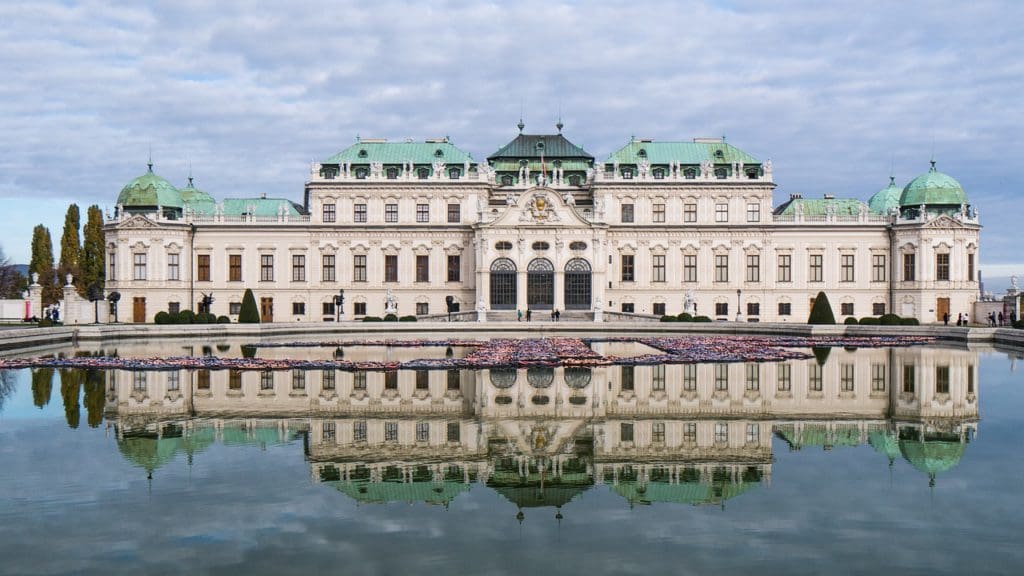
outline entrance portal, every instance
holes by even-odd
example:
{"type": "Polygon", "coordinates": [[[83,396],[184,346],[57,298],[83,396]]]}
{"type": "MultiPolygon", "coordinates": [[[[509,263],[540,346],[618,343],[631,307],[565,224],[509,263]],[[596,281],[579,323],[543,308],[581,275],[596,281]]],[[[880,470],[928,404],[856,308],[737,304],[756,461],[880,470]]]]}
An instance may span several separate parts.
{"type": "Polygon", "coordinates": [[[490,269],[490,309],[495,310],[513,310],[517,308],[517,289],[516,266],[512,260],[505,258],[500,258],[493,262],[490,269]]]}
{"type": "Polygon", "coordinates": [[[266,297],[262,297],[260,303],[261,323],[269,323],[273,322],[273,298],[266,297]]]}
{"type": "Polygon", "coordinates": [[[940,322],[944,320],[945,315],[949,314],[950,308],[950,298],[937,298],[936,305],[936,320],[940,322]]]}
{"type": "Polygon", "coordinates": [[[146,297],[133,297],[133,323],[146,323],[146,297]]]}
{"type": "Polygon", "coordinates": [[[537,258],[529,263],[527,273],[527,303],[529,309],[552,309],[554,301],[554,268],[551,262],[544,258],[537,258]]]}

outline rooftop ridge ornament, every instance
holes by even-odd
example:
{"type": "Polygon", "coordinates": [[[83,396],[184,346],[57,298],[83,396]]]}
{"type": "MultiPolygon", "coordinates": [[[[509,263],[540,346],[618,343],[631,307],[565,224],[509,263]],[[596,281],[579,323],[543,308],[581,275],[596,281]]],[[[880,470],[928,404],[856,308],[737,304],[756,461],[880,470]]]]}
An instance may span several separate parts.
{"type": "Polygon", "coordinates": [[[518,124],[517,122],[517,126],[518,128],[520,133],[522,133],[525,127],[522,117],[520,117],[518,124]]]}
{"type": "Polygon", "coordinates": [[[152,147],[150,143],[149,147],[148,160],[147,164],[148,168],[148,172],[152,173],[153,171],[152,151],[152,147]]]}

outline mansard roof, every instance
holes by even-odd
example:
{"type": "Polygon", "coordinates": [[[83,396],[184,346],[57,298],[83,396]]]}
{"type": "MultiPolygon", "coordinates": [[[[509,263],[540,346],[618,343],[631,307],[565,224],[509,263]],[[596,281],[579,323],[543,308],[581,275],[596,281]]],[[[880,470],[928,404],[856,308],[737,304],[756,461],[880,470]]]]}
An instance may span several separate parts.
{"type": "Polygon", "coordinates": [[[798,206],[802,208],[802,213],[807,216],[825,216],[831,206],[836,216],[858,216],[863,208],[867,209],[867,205],[862,200],[847,198],[837,198],[829,197],[813,199],[806,199],[795,195],[775,209],[774,214],[779,215],[788,215],[795,214],[798,206]]]}
{"type": "Polygon", "coordinates": [[[594,157],[578,146],[568,140],[561,134],[521,134],[487,158],[490,161],[516,159],[526,159],[539,158],[543,155],[545,159],[582,159],[592,163],[594,157]]]}
{"type": "Polygon", "coordinates": [[[423,142],[388,142],[384,139],[363,139],[323,161],[322,164],[368,164],[376,162],[384,164],[399,164],[410,162],[417,164],[431,164],[437,160],[450,164],[476,163],[470,154],[460,149],[445,139],[427,140],[423,142]]]}
{"type": "Polygon", "coordinates": [[[760,164],[759,160],[719,138],[698,138],[691,142],[658,142],[647,139],[633,139],[623,147],[609,156],[605,163],[637,164],[645,158],[651,165],[676,163],[698,165],[707,159],[716,164],[731,164],[737,162],[748,164],[760,164]]]}

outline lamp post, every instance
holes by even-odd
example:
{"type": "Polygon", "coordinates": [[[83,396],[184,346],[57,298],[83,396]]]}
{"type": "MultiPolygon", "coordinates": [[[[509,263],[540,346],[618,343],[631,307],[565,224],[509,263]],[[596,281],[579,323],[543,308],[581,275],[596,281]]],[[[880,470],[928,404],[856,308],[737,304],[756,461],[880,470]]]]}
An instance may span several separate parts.
{"type": "Polygon", "coordinates": [[[737,288],[737,309],[736,322],[743,322],[742,305],[741,300],[742,290],[737,288]]]}
{"type": "Polygon", "coordinates": [[[344,297],[344,290],[339,288],[339,293],[334,298],[334,302],[336,310],[336,321],[339,322],[341,321],[343,315],[344,297]]]}

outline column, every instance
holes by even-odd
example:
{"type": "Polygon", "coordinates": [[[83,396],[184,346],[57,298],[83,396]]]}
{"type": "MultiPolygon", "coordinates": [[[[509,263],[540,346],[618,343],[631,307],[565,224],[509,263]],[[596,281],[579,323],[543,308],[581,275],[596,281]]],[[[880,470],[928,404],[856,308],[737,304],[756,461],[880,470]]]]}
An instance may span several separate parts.
{"type": "Polygon", "coordinates": [[[524,315],[527,308],[527,272],[524,268],[517,271],[517,309],[524,311],[524,315]]]}
{"type": "Polygon", "coordinates": [[[564,270],[556,268],[554,274],[553,285],[554,291],[553,306],[554,310],[565,311],[564,293],[564,270]]]}

